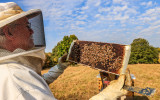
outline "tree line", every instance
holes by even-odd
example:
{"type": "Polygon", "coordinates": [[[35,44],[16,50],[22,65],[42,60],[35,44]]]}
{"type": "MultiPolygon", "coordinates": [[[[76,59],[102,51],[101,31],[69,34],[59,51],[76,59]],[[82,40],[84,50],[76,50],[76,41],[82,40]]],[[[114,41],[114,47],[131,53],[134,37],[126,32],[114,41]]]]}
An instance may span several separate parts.
{"type": "MultiPolygon", "coordinates": [[[[129,64],[153,64],[160,63],[159,55],[160,53],[160,48],[156,48],[148,44],[150,43],[145,39],[141,38],[137,38],[136,40],[135,38],[131,44],[131,56],[130,54],[129,64]]],[[[78,39],[75,35],[71,35],[69,36],[64,36],[62,41],[58,42],[57,45],[53,48],[51,53],[47,53],[45,54],[46,56],[46,60],[43,68],[46,68],[51,67],[57,64],[58,60],[58,58],[62,56],[63,54],[68,53],[69,48],[73,40],[78,40],[78,39]]]]}

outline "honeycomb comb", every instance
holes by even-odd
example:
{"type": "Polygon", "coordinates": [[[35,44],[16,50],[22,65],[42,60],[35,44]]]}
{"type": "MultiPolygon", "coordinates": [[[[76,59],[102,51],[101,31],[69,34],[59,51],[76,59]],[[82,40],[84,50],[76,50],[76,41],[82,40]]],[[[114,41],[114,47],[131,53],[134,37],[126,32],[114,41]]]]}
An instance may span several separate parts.
{"type": "Polygon", "coordinates": [[[77,41],[73,41],[70,47],[68,57],[67,55],[67,60],[72,62],[76,62],[77,63],[86,65],[91,67],[92,68],[97,69],[110,73],[118,74],[121,73],[125,73],[125,70],[127,66],[129,58],[130,52],[130,48],[132,48],[128,45],[125,45],[109,43],[95,42],[89,41],[85,41],[75,40],[77,41]],[[120,71],[121,67],[123,69],[120,71]]]}

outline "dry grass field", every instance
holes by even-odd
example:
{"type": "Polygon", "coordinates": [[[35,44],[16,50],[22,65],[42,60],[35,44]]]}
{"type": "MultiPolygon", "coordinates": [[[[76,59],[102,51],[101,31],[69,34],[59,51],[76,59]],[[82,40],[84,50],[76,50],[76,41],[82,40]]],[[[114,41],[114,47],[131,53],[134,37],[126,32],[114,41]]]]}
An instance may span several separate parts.
{"type": "MultiPolygon", "coordinates": [[[[96,77],[99,73],[99,71],[97,70],[92,69],[88,67],[80,66],[76,67],[68,67],[60,77],[56,80],[49,86],[55,97],[59,100],[87,100],[94,95],[98,93],[99,93],[98,88],[98,81],[96,77]]],[[[160,100],[160,64],[138,64],[134,65],[128,65],[129,70],[130,68],[131,74],[134,74],[136,78],[135,82],[135,86],[143,88],[148,87],[156,88],[156,92],[154,96],[150,97],[143,96],[135,93],[134,98],[134,100],[160,100]]],[[[43,70],[42,73],[45,73],[49,70],[43,70]]]]}

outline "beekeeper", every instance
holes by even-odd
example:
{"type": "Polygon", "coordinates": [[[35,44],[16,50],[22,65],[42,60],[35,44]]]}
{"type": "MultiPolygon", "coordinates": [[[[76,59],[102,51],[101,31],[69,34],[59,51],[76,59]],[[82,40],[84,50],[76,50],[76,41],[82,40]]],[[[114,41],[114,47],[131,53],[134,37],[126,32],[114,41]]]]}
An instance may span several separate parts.
{"type": "MultiPolygon", "coordinates": [[[[45,48],[45,41],[42,14],[41,10],[37,9],[30,10],[26,12],[23,11],[17,4],[12,2],[7,2],[9,3],[0,3],[0,75],[0,100],[55,100],[54,96],[53,95],[48,86],[48,84],[49,84],[55,80],[59,75],[63,73],[64,69],[69,65],[69,63],[62,60],[62,59],[66,58],[66,55],[62,56],[59,60],[57,65],[50,69],[48,73],[44,74],[41,78],[41,71],[45,58],[44,50],[45,48]]],[[[122,89],[126,78],[126,75],[120,75],[119,79],[115,81],[112,82],[111,85],[98,94],[92,97],[91,100],[113,100],[120,96],[124,95],[128,92],[122,89]]]]}

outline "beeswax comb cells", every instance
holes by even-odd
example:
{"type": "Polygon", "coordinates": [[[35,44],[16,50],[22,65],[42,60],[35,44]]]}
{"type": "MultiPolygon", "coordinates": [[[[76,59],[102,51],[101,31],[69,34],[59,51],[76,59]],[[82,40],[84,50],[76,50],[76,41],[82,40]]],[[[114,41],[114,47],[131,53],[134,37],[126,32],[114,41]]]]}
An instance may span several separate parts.
{"type": "Polygon", "coordinates": [[[118,74],[120,73],[119,69],[121,68],[124,70],[120,72],[126,73],[125,72],[125,70],[127,66],[130,53],[130,46],[118,44],[109,43],[95,42],[89,41],[85,41],[75,40],[77,41],[73,41],[70,47],[69,53],[67,59],[69,61],[70,61],[86,65],[91,67],[95,69],[103,70],[104,71],[113,73],[118,74]]]}

